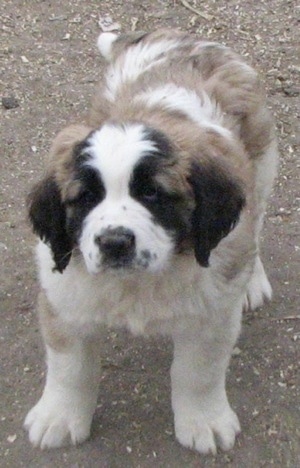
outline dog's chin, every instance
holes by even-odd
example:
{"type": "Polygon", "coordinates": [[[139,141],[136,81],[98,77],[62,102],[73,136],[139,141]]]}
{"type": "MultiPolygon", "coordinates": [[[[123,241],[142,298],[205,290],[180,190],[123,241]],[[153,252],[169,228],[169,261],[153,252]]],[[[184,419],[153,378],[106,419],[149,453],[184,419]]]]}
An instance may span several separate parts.
{"type": "Polygon", "coordinates": [[[133,261],[115,261],[113,262],[105,262],[93,265],[86,265],[88,273],[94,276],[104,274],[110,274],[116,276],[131,276],[135,274],[139,274],[142,272],[151,271],[147,266],[143,266],[133,261]]]}

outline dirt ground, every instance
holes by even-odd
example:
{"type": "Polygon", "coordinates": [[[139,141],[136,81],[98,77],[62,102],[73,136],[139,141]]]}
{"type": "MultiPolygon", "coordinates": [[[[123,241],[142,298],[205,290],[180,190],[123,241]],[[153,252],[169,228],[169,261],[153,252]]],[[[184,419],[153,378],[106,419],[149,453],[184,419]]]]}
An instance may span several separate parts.
{"type": "Polygon", "coordinates": [[[2,51],[1,160],[0,246],[1,264],[0,279],[1,311],[0,334],[0,467],[135,467],[234,467],[238,468],[267,467],[300,467],[300,314],[299,167],[297,152],[299,145],[299,120],[300,66],[299,7],[296,0],[263,0],[258,2],[231,0],[182,1],[178,0],[131,0],[83,1],[5,0],[2,4],[2,51]],[[103,66],[94,42],[100,31],[98,20],[108,14],[126,31],[137,29],[148,30],[161,26],[176,27],[232,46],[260,71],[265,82],[270,104],[276,118],[281,154],[280,173],[270,202],[262,241],[264,262],[275,293],[273,301],[258,311],[245,314],[242,334],[228,374],[228,391],[230,399],[240,418],[243,430],[232,452],[205,457],[183,448],[175,441],[170,402],[169,369],[172,351],[170,342],[164,339],[135,339],[123,332],[109,330],[103,338],[103,373],[91,439],[82,446],[42,452],[31,447],[22,426],[24,416],[40,395],[45,375],[43,352],[35,311],[37,284],[32,252],[35,241],[26,219],[25,198],[33,182],[39,178],[43,170],[43,162],[53,136],[70,121],[79,121],[86,112],[97,81],[102,76],[103,66]]]}

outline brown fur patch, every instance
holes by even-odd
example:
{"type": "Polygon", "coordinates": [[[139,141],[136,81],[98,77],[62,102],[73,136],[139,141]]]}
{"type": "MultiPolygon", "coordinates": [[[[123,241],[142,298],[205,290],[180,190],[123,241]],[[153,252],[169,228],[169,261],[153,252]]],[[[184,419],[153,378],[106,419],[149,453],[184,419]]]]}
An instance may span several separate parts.
{"type": "Polygon", "coordinates": [[[70,188],[70,183],[72,179],[73,169],[73,160],[72,158],[75,145],[84,140],[92,130],[92,128],[84,125],[72,125],[62,130],[59,134],[58,134],[53,142],[51,149],[50,149],[48,173],[53,174],[58,185],[61,191],[62,199],[65,199],[69,190],[74,197],[79,188],[78,185],[74,184],[70,188]]]}
{"type": "Polygon", "coordinates": [[[57,314],[53,310],[44,292],[41,291],[38,298],[38,305],[39,321],[41,330],[46,344],[50,346],[53,349],[59,352],[64,352],[68,351],[73,344],[74,339],[74,335],[69,334],[66,328],[66,324],[60,320],[57,314]]]}

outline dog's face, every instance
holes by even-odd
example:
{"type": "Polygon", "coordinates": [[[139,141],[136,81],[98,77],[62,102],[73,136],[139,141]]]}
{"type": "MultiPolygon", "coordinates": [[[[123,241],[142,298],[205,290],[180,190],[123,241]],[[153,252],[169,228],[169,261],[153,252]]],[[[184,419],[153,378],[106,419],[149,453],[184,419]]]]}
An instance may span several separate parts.
{"type": "Polygon", "coordinates": [[[158,179],[162,173],[168,174],[176,163],[174,155],[167,139],[160,133],[137,124],[127,126],[106,125],[93,133],[74,150],[75,170],[74,179],[79,182],[76,195],[67,195],[65,202],[67,210],[67,231],[74,239],[83,255],[89,273],[96,273],[106,268],[119,268],[159,270],[165,266],[171,254],[186,235],[189,221],[189,201],[178,187],[166,188],[158,179]]]}
{"type": "Polygon", "coordinates": [[[91,132],[81,140],[58,146],[56,150],[61,157],[53,158],[53,172],[33,190],[29,200],[29,214],[35,230],[51,247],[57,270],[62,272],[67,265],[75,248],[81,252],[89,273],[95,274],[108,269],[161,271],[166,268],[174,254],[179,254],[183,248],[193,247],[198,261],[202,266],[207,266],[210,252],[234,225],[244,204],[243,192],[239,183],[228,175],[226,171],[211,161],[204,164],[180,157],[172,143],[163,133],[138,123],[132,123],[125,125],[109,123],[91,132]]]}

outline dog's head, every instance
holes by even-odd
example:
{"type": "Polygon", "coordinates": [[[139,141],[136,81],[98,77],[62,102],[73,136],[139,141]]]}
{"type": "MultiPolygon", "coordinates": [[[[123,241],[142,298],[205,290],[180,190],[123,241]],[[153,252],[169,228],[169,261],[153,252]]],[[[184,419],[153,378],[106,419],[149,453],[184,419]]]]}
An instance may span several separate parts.
{"type": "Polygon", "coordinates": [[[118,124],[108,123],[93,131],[84,127],[71,127],[65,130],[57,137],[52,150],[52,160],[48,175],[33,190],[29,197],[29,214],[34,230],[51,248],[56,269],[61,272],[66,268],[73,253],[79,250],[83,256],[87,269],[91,273],[97,273],[106,269],[119,269],[159,271],[165,268],[173,254],[177,254],[184,248],[193,248],[196,258],[200,265],[207,267],[211,250],[228,234],[238,220],[240,212],[245,202],[242,186],[238,180],[233,178],[227,167],[216,158],[208,157],[179,157],[177,148],[165,134],[139,123],[118,124]]]}

